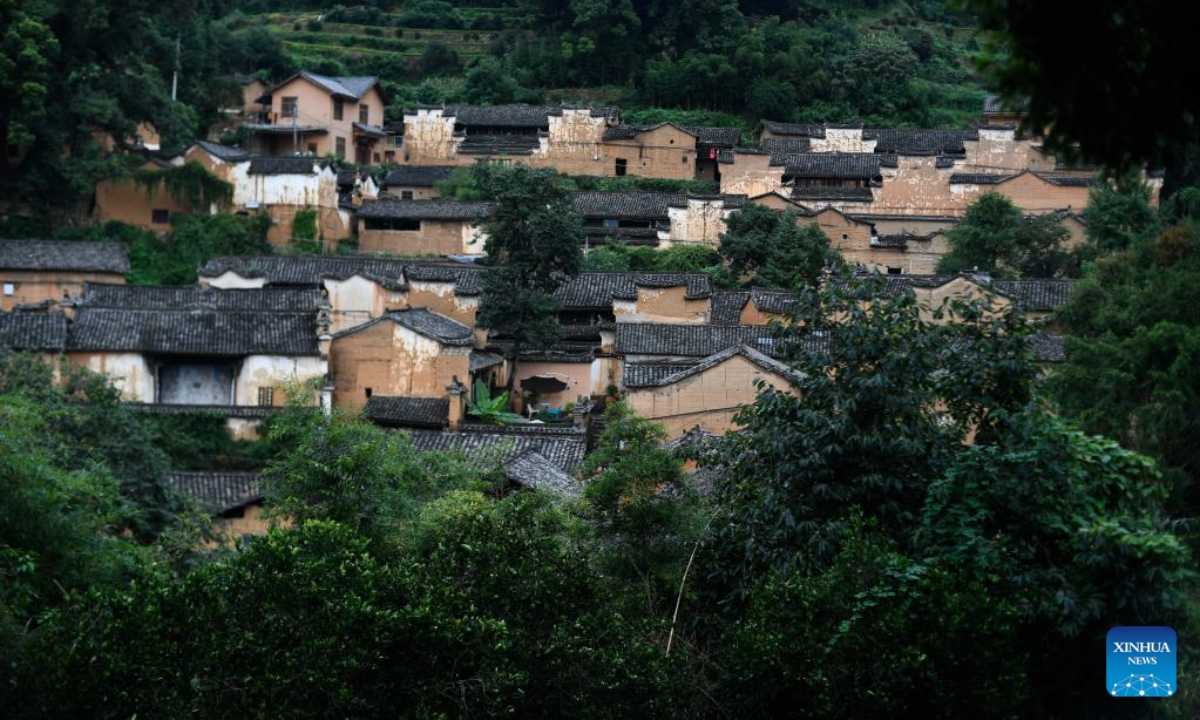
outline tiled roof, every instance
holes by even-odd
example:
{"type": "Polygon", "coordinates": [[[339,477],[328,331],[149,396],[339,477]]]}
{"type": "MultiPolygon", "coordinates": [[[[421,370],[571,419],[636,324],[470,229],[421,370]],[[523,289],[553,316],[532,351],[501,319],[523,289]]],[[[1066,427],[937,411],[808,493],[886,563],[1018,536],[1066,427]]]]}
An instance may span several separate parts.
{"type": "Polygon", "coordinates": [[[696,357],[706,357],[734,346],[747,345],[769,352],[774,344],[768,326],[737,326],[618,323],[615,350],[618,354],[696,357]]]}
{"type": "Polygon", "coordinates": [[[196,144],[210,155],[226,162],[233,162],[235,163],[248,160],[253,156],[250,152],[240,148],[228,146],[203,140],[199,140],[196,144]]]}
{"type": "Polygon", "coordinates": [[[875,151],[880,153],[915,154],[943,153],[960,155],[965,153],[964,141],[978,140],[978,130],[880,129],[871,129],[863,131],[864,138],[872,138],[877,140],[875,151]]]}
{"type": "Polygon", "coordinates": [[[782,164],[783,158],[788,155],[806,153],[811,150],[811,139],[807,137],[791,136],[787,137],[774,137],[761,139],[760,147],[772,155],[772,161],[778,164],[782,164]]]}
{"type": "Polygon", "coordinates": [[[1068,356],[1064,336],[1046,333],[1039,333],[1032,336],[1031,341],[1031,348],[1035,359],[1039,362],[1066,362],[1068,356]]]}
{"type": "Polygon", "coordinates": [[[431,187],[438,183],[449,180],[454,169],[450,166],[424,166],[398,165],[390,170],[385,177],[384,184],[388,186],[423,187],[431,187]]]}
{"type": "Polygon", "coordinates": [[[1049,183],[1057,186],[1072,187],[1090,187],[1094,185],[1098,182],[1098,176],[1094,175],[1088,175],[1084,176],[1076,174],[1064,175],[1030,171],[1032,174],[1049,183]]]}
{"type": "Polygon", "coordinates": [[[496,155],[530,154],[540,146],[540,139],[534,135],[515,134],[513,135],[467,135],[458,145],[457,152],[461,154],[496,155]]]}
{"type": "Polygon", "coordinates": [[[582,495],[583,485],[561,469],[553,462],[537,451],[530,449],[508,457],[504,462],[506,474],[511,481],[532,490],[547,490],[568,497],[578,497],[582,495]]]}
{"type": "Polygon", "coordinates": [[[107,352],[140,352],[185,355],[209,355],[232,356],[258,354],[269,355],[318,355],[317,313],[282,313],[216,312],[209,310],[140,310],[81,307],[77,310],[68,335],[68,348],[72,350],[107,352]]]}
{"type": "Polygon", "coordinates": [[[255,157],[250,160],[248,174],[255,175],[310,175],[314,173],[314,169],[317,165],[317,161],[308,157],[255,157]]]}
{"type": "Polygon", "coordinates": [[[632,389],[658,386],[662,379],[676,374],[694,365],[696,361],[665,363],[649,362],[627,362],[623,364],[622,375],[622,384],[625,388],[632,389]]]}
{"type": "Polygon", "coordinates": [[[238,472],[204,471],[195,472],[173,471],[168,476],[168,484],[177,491],[192,498],[214,514],[219,514],[259,502],[263,499],[261,474],[257,472],[238,472]]]}
{"type": "Polygon", "coordinates": [[[755,306],[759,311],[779,315],[784,315],[791,311],[796,303],[797,297],[794,293],[783,291],[759,289],[755,288],[751,292],[755,306]]]}
{"type": "Polygon", "coordinates": [[[649,124],[640,124],[624,123],[608,128],[603,135],[603,140],[609,141],[616,140],[624,140],[636,138],[637,135],[657,129],[666,125],[672,125],[689,134],[696,135],[696,133],[668,121],[649,124]]]}
{"type": "Polygon", "coordinates": [[[474,338],[472,329],[444,316],[424,308],[410,308],[391,312],[385,315],[370,321],[336,333],[333,338],[337,338],[356,333],[386,321],[390,321],[447,346],[473,346],[474,338]]]}
{"type": "Polygon", "coordinates": [[[825,152],[811,153],[789,154],[784,159],[785,175],[798,177],[857,179],[877,179],[880,175],[880,167],[886,156],[873,153],[837,153],[825,152]]]}
{"type": "Polygon", "coordinates": [[[264,278],[269,285],[303,285],[320,286],[324,278],[345,279],[355,275],[386,280],[397,284],[403,279],[417,281],[440,282],[456,282],[456,295],[477,295],[481,293],[483,268],[468,264],[434,263],[398,258],[386,258],[369,255],[322,255],[318,256],[221,256],[210,259],[198,274],[205,278],[216,278],[228,272],[232,272],[244,278],[264,278]]]}
{"type": "Polygon", "coordinates": [[[446,116],[454,116],[457,125],[466,126],[511,127],[527,127],[548,128],[548,117],[556,108],[544,106],[537,106],[522,104],[512,104],[510,105],[480,106],[462,106],[446,107],[444,112],[446,116]]]}
{"type": "Polygon", "coordinates": [[[0,239],[0,270],[38,270],[111,273],[125,275],[130,269],[124,246],[119,243],[103,242],[0,239]]]}
{"type": "Polygon", "coordinates": [[[493,353],[473,350],[470,354],[469,361],[469,372],[475,373],[485,369],[499,365],[503,363],[503,358],[493,353]]]}
{"type": "Polygon", "coordinates": [[[710,317],[710,324],[715,325],[739,325],[741,315],[746,303],[749,299],[750,293],[746,291],[721,291],[712,293],[710,317]]]}
{"type": "Polygon", "coordinates": [[[630,219],[666,219],[668,215],[667,208],[675,204],[686,203],[687,196],[683,193],[641,192],[636,191],[618,192],[605,192],[588,191],[578,193],[574,200],[574,209],[585,218],[630,219]]]}
{"type": "Polygon", "coordinates": [[[372,87],[377,84],[378,80],[377,76],[329,76],[303,71],[298,74],[306,78],[327,90],[332,94],[352,99],[360,99],[372,87]]]}
{"type": "Polygon", "coordinates": [[[126,407],[135,411],[151,414],[166,415],[191,414],[203,414],[229,418],[260,419],[269,417],[273,414],[280,412],[284,408],[273,406],[245,405],[188,405],[164,403],[124,403],[126,407]]]}
{"type": "Polygon", "coordinates": [[[819,201],[844,201],[869,202],[873,200],[873,193],[870,187],[862,187],[858,188],[850,187],[797,186],[796,186],[792,188],[791,199],[796,200],[819,201]]]}
{"type": "Polygon", "coordinates": [[[382,198],[373,200],[365,200],[357,213],[358,218],[377,218],[427,220],[475,220],[490,214],[493,204],[485,202],[470,202],[442,199],[406,200],[395,198],[382,198]]]}
{"type": "Polygon", "coordinates": [[[449,398],[439,398],[408,396],[388,396],[372,395],[367,401],[365,412],[367,418],[380,424],[399,426],[431,427],[440,428],[444,427],[448,424],[450,402],[449,398]]]}
{"type": "Polygon", "coordinates": [[[712,293],[711,276],[699,273],[598,272],[582,274],[569,280],[552,295],[565,309],[580,308],[611,308],[614,299],[635,300],[638,287],[664,288],[686,286],[685,299],[700,299],[710,297],[712,293]]]}
{"type": "Polygon", "coordinates": [[[321,304],[322,294],[319,288],[272,287],[257,289],[221,289],[196,286],[136,286],[94,283],[88,282],[78,304],[85,307],[124,308],[138,310],[164,309],[177,310],[204,309],[227,311],[278,312],[315,312],[321,304]]]}
{"type": "Polygon", "coordinates": [[[741,129],[737,127],[697,126],[681,126],[684,130],[697,136],[697,142],[702,144],[723,147],[732,147],[738,145],[741,140],[741,129]]]}
{"type": "Polygon", "coordinates": [[[313,125],[302,125],[294,126],[286,124],[243,123],[242,127],[251,132],[256,133],[283,136],[297,134],[303,135],[308,134],[328,134],[329,128],[325,126],[313,125]]]}
{"type": "Polygon", "coordinates": [[[586,451],[586,437],[583,430],[575,427],[563,427],[540,425],[515,425],[501,426],[468,424],[455,429],[443,431],[415,430],[408,431],[416,447],[423,450],[460,450],[468,453],[495,448],[503,444],[511,445],[504,458],[508,460],[531,450],[540,454],[565,473],[573,473],[582,462],[586,451]]]}
{"type": "Polygon", "coordinates": [[[1013,173],[955,173],[951,175],[949,180],[950,184],[976,184],[980,185],[989,184],[998,184],[1017,176],[1017,174],[1013,173]]]}
{"type": "Polygon", "coordinates": [[[774,134],[784,136],[802,136],[812,138],[825,138],[825,129],[824,125],[808,124],[787,123],[768,121],[764,121],[763,124],[764,129],[774,134]]]}
{"type": "Polygon", "coordinates": [[[1022,280],[993,280],[992,284],[997,291],[1017,300],[1026,311],[1050,311],[1062,306],[1068,301],[1074,289],[1075,281],[1059,279],[1026,279],[1022,280]]]}
{"type": "MultiPolygon", "coordinates": [[[[678,369],[672,373],[663,373],[652,379],[648,376],[636,378],[648,382],[644,387],[661,387],[680,382],[721,364],[736,355],[740,355],[761,369],[783,376],[794,382],[801,382],[806,376],[801,372],[768,356],[760,351],[746,345],[734,345],[711,355],[696,363],[678,369]]],[[[630,387],[626,380],[626,387],[630,387]]],[[[655,373],[662,372],[657,369],[655,373]]]]}
{"type": "Polygon", "coordinates": [[[361,134],[370,136],[379,139],[385,138],[387,134],[383,129],[377,126],[365,123],[357,122],[353,122],[352,125],[353,130],[361,134]]]}
{"type": "Polygon", "coordinates": [[[0,312],[0,345],[16,350],[57,352],[66,349],[67,325],[65,316],[62,312],[0,312]]]}

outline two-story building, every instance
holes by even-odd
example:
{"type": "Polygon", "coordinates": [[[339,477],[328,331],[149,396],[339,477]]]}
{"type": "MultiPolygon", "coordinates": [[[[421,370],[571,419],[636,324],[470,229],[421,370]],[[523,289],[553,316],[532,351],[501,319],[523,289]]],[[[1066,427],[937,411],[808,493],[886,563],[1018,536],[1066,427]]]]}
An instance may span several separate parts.
{"type": "Polygon", "coordinates": [[[244,124],[253,136],[251,149],[269,155],[290,155],[305,154],[319,157],[332,156],[364,165],[383,162],[382,142],[386,136],[383,130],[385,98],[377,76],[343,76],[331,77],[303,71],[271,87],[266,94],[269,100],[265,122],[244,124]]]}

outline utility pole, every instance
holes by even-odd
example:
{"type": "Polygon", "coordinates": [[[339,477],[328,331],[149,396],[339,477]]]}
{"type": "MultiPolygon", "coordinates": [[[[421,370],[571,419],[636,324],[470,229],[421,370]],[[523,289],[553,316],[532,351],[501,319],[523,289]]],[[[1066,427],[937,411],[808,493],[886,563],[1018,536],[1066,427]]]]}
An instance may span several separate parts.
{"type": "Polygon", "coordinates": [[[180,35],[177,33],[175,44],[176,57],[175,68],[173,73],[171,98],[173,103],[177,101],[177,95],[178,81],[180,66],[180,56],[181,52],[180,35]]]}

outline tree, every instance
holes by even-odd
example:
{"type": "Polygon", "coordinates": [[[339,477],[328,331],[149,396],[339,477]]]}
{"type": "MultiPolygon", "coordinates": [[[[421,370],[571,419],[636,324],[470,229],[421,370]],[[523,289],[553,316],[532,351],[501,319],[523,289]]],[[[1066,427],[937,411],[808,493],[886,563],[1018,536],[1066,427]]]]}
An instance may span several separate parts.
{"type": "Polygon", "coordinates": [[[816,282],[827,267],[838,259],[836,253],[831,250],[828,238],[817,225],[810,223],[799,225],[795,212],[780,213],[765,206],[750,204],[730,216],[720,239],[719,254],[729,262],[730,270],[738,276],[754,273],[756,282],[767,286],[791,289],[803,284],[816,282]]]}
{"type": "Polygon", "coordinates": [[[1196,478],[1200,477],[1200,455],[1194,438],[1200,430],[1200,378],[1195,369],[1200,366],[1200,232],[1194,224],[1172,227],[1156,237],[1141,237],[1127,250],[1097,261],[1096,271],[1079,283],[1069,302],[1055,314],[1068,333],[1068,361],[1051,376],[1048,387],[1058,409],[1087,431],[1116,439],[1125,447],[1158,457],[1173,488],[1173,512],[1190,517],[1200,506],[1196,478]]]}
{"type": "Polygon", "coordinates": [[[970,434],[977,442],[989,442],[1006,415],[1030,402],[1035,368],[1027,345],[1028,331],[1016,313],[1007,312],[997,318],[984,304],[955,302],[943,310],[954,323],[925,318],[913,294],[889,295],[878,278],[863,283],[831,283],[824,290],[801,289],[791,318],[773,344],[778,356],[807,376],[788,392],[763,390],[754,405],[742,409],[735,421],[745,429],[727,437],[717,458],[724,480],[717,487],[717,506],[725,509],[712,542],[723,590],[740,599],[765,575],[799,568],[813,573],[835,557],[851,511],[857,509],[896,542],[906,542],[917,522],[927,483],[947,468],[970,434]]]}
{"type": "Polygon", "coordinates": [[[1080,37],[1088,37],[1105,52],[1081,53],[1063,42],[1054,28],[1041,21],[1036,0],[970,0],[965,4],[975,11],[978,23],[988,34],[982,70],[994,86],[1016,104],[1028,103],[1029,127],[1039,130],[1047,128],[1049,145],[1060,153],[1078,142],[1085,157],[1103,166],[1122,167],[1161,162],[1180,145],[1197,140],[1200,129],[1192,119],[1200,115],[1200,100],[1188,90],[1191,80],[1178,70],[1192,54],[1193,37],[1186,25],[1159,6],[1122,0],[1106,0],[1073,7],[1072,22],[1080,37]],[[1157,108],[1152,119],[1134,110],[1137,106],[1157,108]]]}
{"type": "Polygon", "coordinates": [[[684,479],[681,462],[662,446],[668,438],[663,427],[639,415],[623,402],[616,402],[604,412],[604,431],[579,472],[587,480],[585,495],[600,541],[597,550],[611,575],[638,583],[643,587],[649,610],[653,611],[668,593],[673,600],[683,565],[682,561],[696,532],[696,498],[694,489],[684,479]]]}
{"type": "Polygon", "coordinates": [[[1027,219],[1012,201],[999,193],[989,191],[983,194],[969,206],[963,219],[946,233],[951,250],[938,262],[937,270],[941,273],[953,273],[978,271],[1001,277],[1011,274],[1020,276],[1051,277],[1063,271],[1066,259],[1062,244],[1069,235],[1052,214],[1027,219]]]}
{"type": "Polygon", "coordinates": [[[500,61],[490,56],[483,56],[476,61],[467,73],[462,92],[465,102],[480,105],[491,105],[512,103],[518,99],[520,88],[517,82],[500,61]]]}
{"type": "Polygon", "coordinates": [[[1152,190],[1137,172],[1129,171],[1104,179],[1090,190],[1088,204],[1082,215],[1086,225],[1086,234],[1090,245],[1089,252],[1093,257],[1115,253],[1131,247],[1136,240],[1154,234],[1158,227],[1158,219],[1154,209],[1150,205],[1152,190]]]}
{"type": "Polygon", "coordinates": [[[553,171],[532,169],[522,164],[511,168],[481,163],[473,167],[472,174],[483,195],[493,203],[492,211],[480,224],[487,237],[485,248],[492,267],[484,276],[484,301],[479,311],[478,322],[508,340],[509,373],[506,390],[512,391],[521,349],[531,347],[549,347],[562,336],[556,318],[561,305],[551,297],[563,282],[580,272],[582,261],[582,247],[585,236],[581,217],[574,211],[570,189],[553,171]]]}

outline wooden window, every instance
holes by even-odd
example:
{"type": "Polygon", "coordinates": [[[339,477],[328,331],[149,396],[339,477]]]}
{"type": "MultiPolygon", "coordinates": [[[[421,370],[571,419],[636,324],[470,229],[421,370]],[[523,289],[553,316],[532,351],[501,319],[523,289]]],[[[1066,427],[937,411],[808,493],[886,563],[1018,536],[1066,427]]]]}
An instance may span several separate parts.
{"type": "Polygon", "coordinates": [[[151,224],[161,225],[168,224],[170,215],[169,210],[165,209],[152,209],[151,224]]]}
{"type": "Polygon", "coordinates": [[[369,124],[369,106],[366,104],[359,104],[359,122],[363,124],[369,124]]]}
{"type": "Polygon", "coordinates": [[[274,395],[275,389],[272,387],[260,387],[258,390],[258,406],[274,406],[274,395]]]}
{"type": "Polygon", "coordinates": [[[340,159],[345,159],[346,155],[346,139],[342,137],[338,137],[336,140],[336,156],[340,159]]]}
{"type": "Polygon", "coordinates": [[[615,176],[622,177],[626,175],[627,169],[627,160],[623,158],[617,158],[615,161],[615,176]]]}
{"type": "Polygon", "coordinates": [[[290,118],[298,116],[298,97],[284,97],[281,101],[281,116],[290,118]]]}
{"type": "Polygon", "coordinates": [[[401,198],[405,200],[412,200],[414,195],[413,191],[409,190],[401,191],[401,198]]]}
{"type": "Polygon", "coordinates": [[[333,104],[333,112],[334,120],[343,120],[344,112],[344,105],[342,100],[338,99],[334,99],[333,104]]]}

